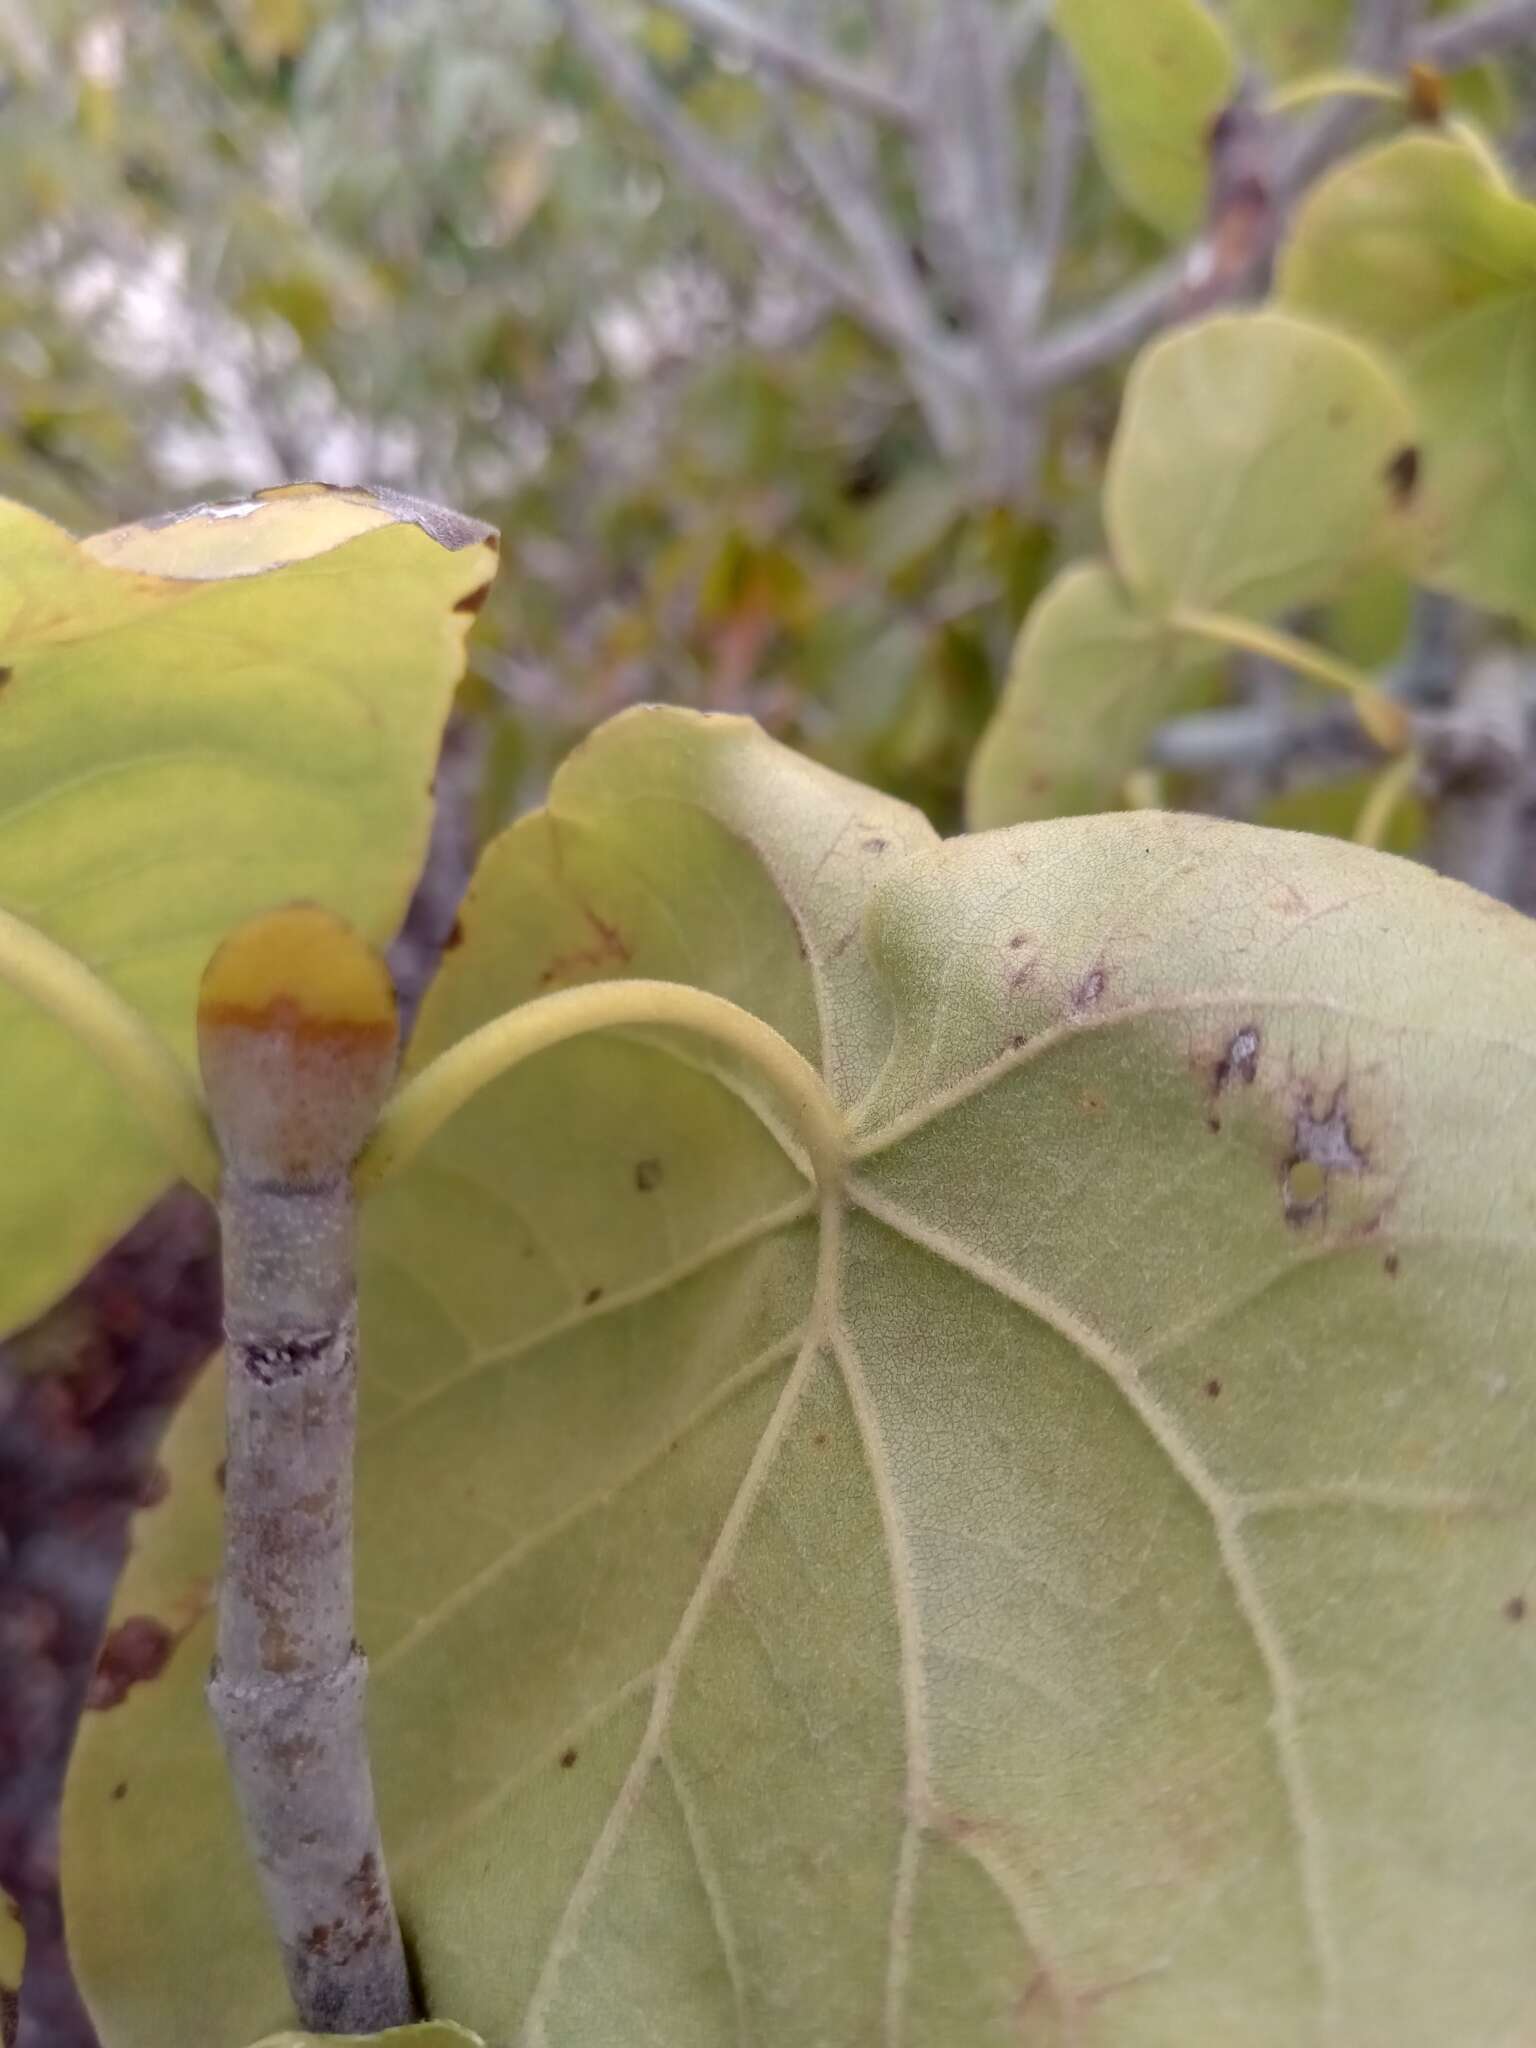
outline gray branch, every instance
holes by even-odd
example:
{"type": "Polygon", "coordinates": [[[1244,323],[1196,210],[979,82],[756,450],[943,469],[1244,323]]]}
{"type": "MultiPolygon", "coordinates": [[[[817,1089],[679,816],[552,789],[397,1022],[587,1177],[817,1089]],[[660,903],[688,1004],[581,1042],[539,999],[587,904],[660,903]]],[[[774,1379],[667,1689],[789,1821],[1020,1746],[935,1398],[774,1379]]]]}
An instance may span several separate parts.
{"type": "Polygon", "coordinates": [[[870,291],[880,300],[895,325],[925,337],[923,351],[901,350],[907,376],[939,451],[953,460],[973,446],[974,371],[944,338],[911,260],[906,241],[835,140],[822,141],[786,106],[781,109],[782,124],[789,146],[818,195],[825,212],[864,271],[870,291]],[[942,375],[934,366],[948,355],[954,362],[954,372],[942,375]]]}
{"type": "Polygon", "coordinates": [[[851,67],[831,53],[774,31],[771,27],[722,0],[661,0],[661,4],[709,39],[730,45],[790,82],[805,86],[862,114],[908,127],[914,118],[914,108],[896,86],[868,72],[851,67]]]}
{"type": "Polygon", "coordinates": [[[617,101],[648,130],[677,166],[709,197],[729,213],[776,258],[799,273],[874,334],[901,352],[910,352],[942,374],[956,374],[955,352],[945,347],[935,356],[929,336],[900,321],[770,187],[730,159],[655,83],[646,67],[623,40],[612,33],[585,0],[558,0],[571,33],[617,101]]]}
{"type": "Polygon", "coordinates": [[[394,1065],[394,1029],[383,1028],[375,1050],[200,1010],[199,1039],[206,1093],[224,1161],[220,1200],[227,1347],[225,1529],[215,1662],[207,1690],[295,2006],[303,2026],[322,2032],[368,2033],[411,2021],[413,2005],[376,1812],[364,1726],[365,1662],[354,1636],[352,1479],[357,1371],[354,1205],[349,1168],[375,1117],[394,1065]]]}
{"type": "Polygon", "coordinates": [[[1513,653],[1499,652],[1484,657],[1469,674],[1450,713],[1424,715],[1418,722],[1425,781],[1434,804],[1427,856],[1432,866],[1502,900],[1509,900],[1514,884],[1528,790],[1532,709],[1529,664],[1513,653]]]}
{"type": "Polygon", "coordinates": [[[1436,20],[1421,27],[1411,41],[1412,58],[1444,71],[1457,71],[1503,52],[1536,45],[1536,0],[1488,0],[1488,4],[1436,20]]]}

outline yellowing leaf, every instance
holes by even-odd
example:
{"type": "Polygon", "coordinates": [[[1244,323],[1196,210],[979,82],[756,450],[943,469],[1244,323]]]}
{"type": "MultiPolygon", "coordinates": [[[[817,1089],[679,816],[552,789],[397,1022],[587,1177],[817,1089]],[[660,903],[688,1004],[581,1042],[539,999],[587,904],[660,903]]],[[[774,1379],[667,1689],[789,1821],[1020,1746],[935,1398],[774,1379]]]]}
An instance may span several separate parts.
{"type": "Polygon", "coordinates": [[[1197,0],[1056,0],[1053,21],[1081,77],[1106,174],[1127,206],[1170,238],[1186,234],[1198,223],[1205,202],[1210,124],[1231,98],[1236,82],[1236,60],[1226,32],[1197,0]]]}
{"type": "Polygon", "coordinates": [[[1450,137],[1414,134],[1348,161],[1315,188],[1297,217],[1278,277],[1286,303],[1360,335],[1399,369],[1422,419],[1425,481],[1431,495],[1427,574],[1439,587],[1493,608],[1536,619],[1532,562],[1536,544],[1536,205],[1511,194],[1479,150],[1450,137]]]}
{"type": "MultiPolygon", "coordinates": [[[[391,936],[410,894],[428,832],[432,767],[472,612],[495,567],[487,529],[387,493],[300,486],[79,542],[20,506],[0,503],[0,903],[81,954],[190,1057],[198,976],[220,937],[244,916],[297,896],[320,902],[378,942],[391,936]]],[[[0,1329],[14,1327],[58,1295],[167,1182],[169,1169],[128,1105],[60,1029],[0,989],[0,1138],[10,1165],[0,1190],[0,1329]]]]}
{"type": "MultiPolygon", "coordinates": [[[[678,974],[744,1002],[817,1060],[853,1128],[852,1171],[820,1237],[810,1187],[754,1077],[656,1033],[571,1042],[509,1074],[448,1126],[366,1217],[359,1588],[384,1834],[430,2006],[517,2048],[902,2042],[905,2048],[1017,2048],[1021,2029],[1104,2048],[1508,2048],[1536,2001],[1531,1598],[1536,1197],[1536,927],[1418,867],[1327,840],[1153,813],[1061,821],[938,844],[912,814],[769,745],[742,724],[650,710],[598,733],[555,782],[550,808],[493,847],[423,1026],[418,1061],[508,1004],[579,977],[678,974]]],[[[86,1725],[66,1800],[64,1862],[74,1946],[106,2048],[237,2042],[282,2021],[284,1997],[201,1697],[211,1631],[200,1623],[157,1679],[86,1725]]],[[[217,1389],[183,1415],[124,1601],[175,1613],[215,1563],[217,1389]]]]}

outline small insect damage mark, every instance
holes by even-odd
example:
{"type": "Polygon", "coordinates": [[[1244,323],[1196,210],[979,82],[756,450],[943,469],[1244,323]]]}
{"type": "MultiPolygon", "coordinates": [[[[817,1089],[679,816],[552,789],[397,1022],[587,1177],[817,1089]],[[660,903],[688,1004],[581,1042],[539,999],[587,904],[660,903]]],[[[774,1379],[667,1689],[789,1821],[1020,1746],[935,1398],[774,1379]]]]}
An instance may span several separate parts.
{"type": "Polygon", "coordinates": [[[890,843],[887,838],[877,835],[872,835],[862,840],[862,850],[873,855],[883,854],[888,848],[890,843]]]}
{"type": "Polygon", "coordinates": [[[574,1767],[578,1760],[579,1751],[573,1746],[565,1749],[560,1755],[559,1763],[561,1770],[568,1770],[574,1767]]]}
{"type": "Polygon", "coordinates": [[[1410,445],[1397,451],[1386,464],[1383,475],[1387,489],[1397,507],[1403,509],[1411,503],[1418,489],[1422,472],[1422,455],[1417,447],[1410,445]]]}
{"type": "Polygon", "coordinates": [[[1233,1036],[1214,1069],[1214,1087],[1218,1094],[1236,1082],[1251,1086],[1257,1078],[1259,1056],[1262,1043],[1261,1033],[1257,1024],[1244,1024],[1233,1036]]]}
{"type": "Polygon", "coordinates": [[[1282,1166],[1282,1196],[1287,1223],[1299,1226],[1326,1212],[1329,1178],[1336,1174],[1359,1176],[1366,1171],[1370,1161],[1355,1139],[1345,1104],[1345,1088],[1341,1085],[1334,1093],[1325,1110],[1319,1115],[1316,1097],[1310,1093],[1299,1103],[1294,1122],[1291,1149],[1282,1166]]]}
{"type": "Polygon", "coordinates": [[[1074,1012],[1080,1013],[1092,1008],[1102,999],[1107,983],[1107,976],[1103,967],[1096,965],[1074,987],[1071,997],[1071,1005],[1074,1012]]]}
{"type": "Polygon", "coordinates": [[[589,1307],[594,1305],[603,1298],[604,1290],[602,1286],[598,1285],[589,1288],[583,1296],[583,1305],[589,1307]]]}
{"type": "Polygon", "coordinates": [[[1513,1625],[1525,1621],[1528,1610],[1528,1604],[1525,1596],[1517,1594],[1508,1599],[1504,1604],[1502,1611],[1505,1619],[1513,1625]]]}
{"type": "Polygon", "coordinates": [[[663,1180],[663,1163],[656,1157],[642,1159],[637,1162],[634,1169],[634,1183],[637,1191],[643,1193],[652,1192],[663,1180]]]}
{"type": "Polygon", "coordinates": [[[266,1343],[234,1346],[236,1357],[250,1374],[262,1385],[271,1386],[284,1379],[296,1377],[326,1354],[335,1340],[335,1331],[280,1338],[266,1343]]]}
{"type": "Polygon", "coordinates": [[[129,1617],[108,1633],[98,1656],[96,1668],[87,1688],[86,1708],[103,1712],[121,1704],[135,1685],[153,1680],[165,1669],[177,1640],[174,1631],[156,1617],[140,1615],[129,1617]]]}
{"type": "Polygon", "coordinates": [[[1214,1376],[1205,1381],[1204,1391],[1207,1397],[1214,1400],[1220,1397],[1223,1391],[1223,1384],[1219,1377],[1214,1376]]]}

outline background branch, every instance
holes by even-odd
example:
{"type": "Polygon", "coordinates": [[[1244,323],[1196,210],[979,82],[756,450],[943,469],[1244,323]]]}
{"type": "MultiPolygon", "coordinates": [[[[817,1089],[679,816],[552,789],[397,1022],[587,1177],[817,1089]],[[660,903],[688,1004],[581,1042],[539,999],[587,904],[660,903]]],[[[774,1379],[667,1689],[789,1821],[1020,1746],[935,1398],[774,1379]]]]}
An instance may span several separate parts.
{"type": "Polygon", "coordinates": [[[895,85],[868,72],[848,66],[831,53],[813,46],[802,37],[785,37],[754,16],[742,12],[724,0],[661,0],[661,4],[710,40],[729,44],[785,79],[822,94],[859,113],[907,127],[915,120],[915,108],[895,85]]]}

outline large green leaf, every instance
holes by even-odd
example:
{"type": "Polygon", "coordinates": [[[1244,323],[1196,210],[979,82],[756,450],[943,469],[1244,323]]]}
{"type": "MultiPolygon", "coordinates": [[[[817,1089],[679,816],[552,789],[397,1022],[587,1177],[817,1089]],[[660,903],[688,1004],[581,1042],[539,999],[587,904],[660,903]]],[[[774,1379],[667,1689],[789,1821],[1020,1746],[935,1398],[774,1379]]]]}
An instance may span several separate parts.
{"type": "Polygon", "coordinates": [[[1171,623],[1178,608],[1261,619],[1330,598],[1369,568],[1399,560],[1414,542],[1413,493],[1402,482],[1412,464],[1413,414],[1397,386],[1360,345],[1285,313],[1223,315],[1177,332],[1145,352],[1131,373],[1107,472],[1103,515],[1116,568],[1078,567],[1059,579],[1026,620],[998,709],[971,762],[967,792],[968,820],[978,828],[1113,806],[1155,727],[1190,698],[1211,650],[1171,623]]]}
{"type": "Polygon", "coordinates": [[[1483,604],[1536,619],[1536,588],[1531,565],[1536,546],[1536,205],[1512,194],[1480,150],[1452,137],[1414,134],[1346,162],[1315,189],[1299,214],[1282,260],[1278,288],[1288,304],[1361,335],[1400,368],[1423,423],[1425,472],[1430,494],[1427,574],[1442,587],[1483,604]]]}
{"type": "Polygon", "coordinates": [[[1238,65],[1227,34],[1198,0],[1082,0],[1056,0],[1053,21],[1082,79],[1105,172],[1126,205],[1170,238],[1189,232],[1199,220],[1206,196],[1210,125],[1234,93],[1238,65]]]}
{"type": "MultiPolygon", "coordinates": [[[[0,902],[83,955],[190,1056],[195,981],[216,939],[241,917],[288,897],[312,897],[338,909],[378,941],[391,935],[411,891],[428,832],[433,765],[472,610],[494,570],[494,539],[485,528],[391,494],[297,486],[80,541],[20,506],[0,502],[0,902]]],[[[126,1102],[60,1028],[0,989],[0,1127],[10,1164],[0,1195],[0,1331],[38,1311],[69,1284],[170,1177],[166,1163],[126,1102]]]]}
{"type": "MultiPolygon", "coordinates": [[[[491,849],[424,1025],[418,1059],[506,1005],[581,976],[680,973],[749,1005],[817,1059],[857,1130],[857,1165],[820,1241],[808,1184],[751,1079],[655,1035],[571,1043],[503,1079],[376,1200],[368,1228],[360,1588],[385,1836],[431,2007],[524,2048],[904,2043],[904,2047],[1509,2048],[1536,2002],[1528,1785],[1535,1766],[1534,1481],[1536,930],[1513,914],[1404,862],[1316,838],[1152,814],[1057,822],[938,845],[913,816],[774,747],[737,721],[632,713],[589,740],[557,781],[550,808],[491,849]]],[[[239,2042],[281,2021],[284,2001],[201,1700],[217,1513],[215,1384],[179,1423],[168,1500],[148,1515],[121,1609],[164,1615],[182,1636],[164,1674],[86,1726],[67,1797],[64,1852],[74,1944],[108,2048],[239,2042]]]]}

